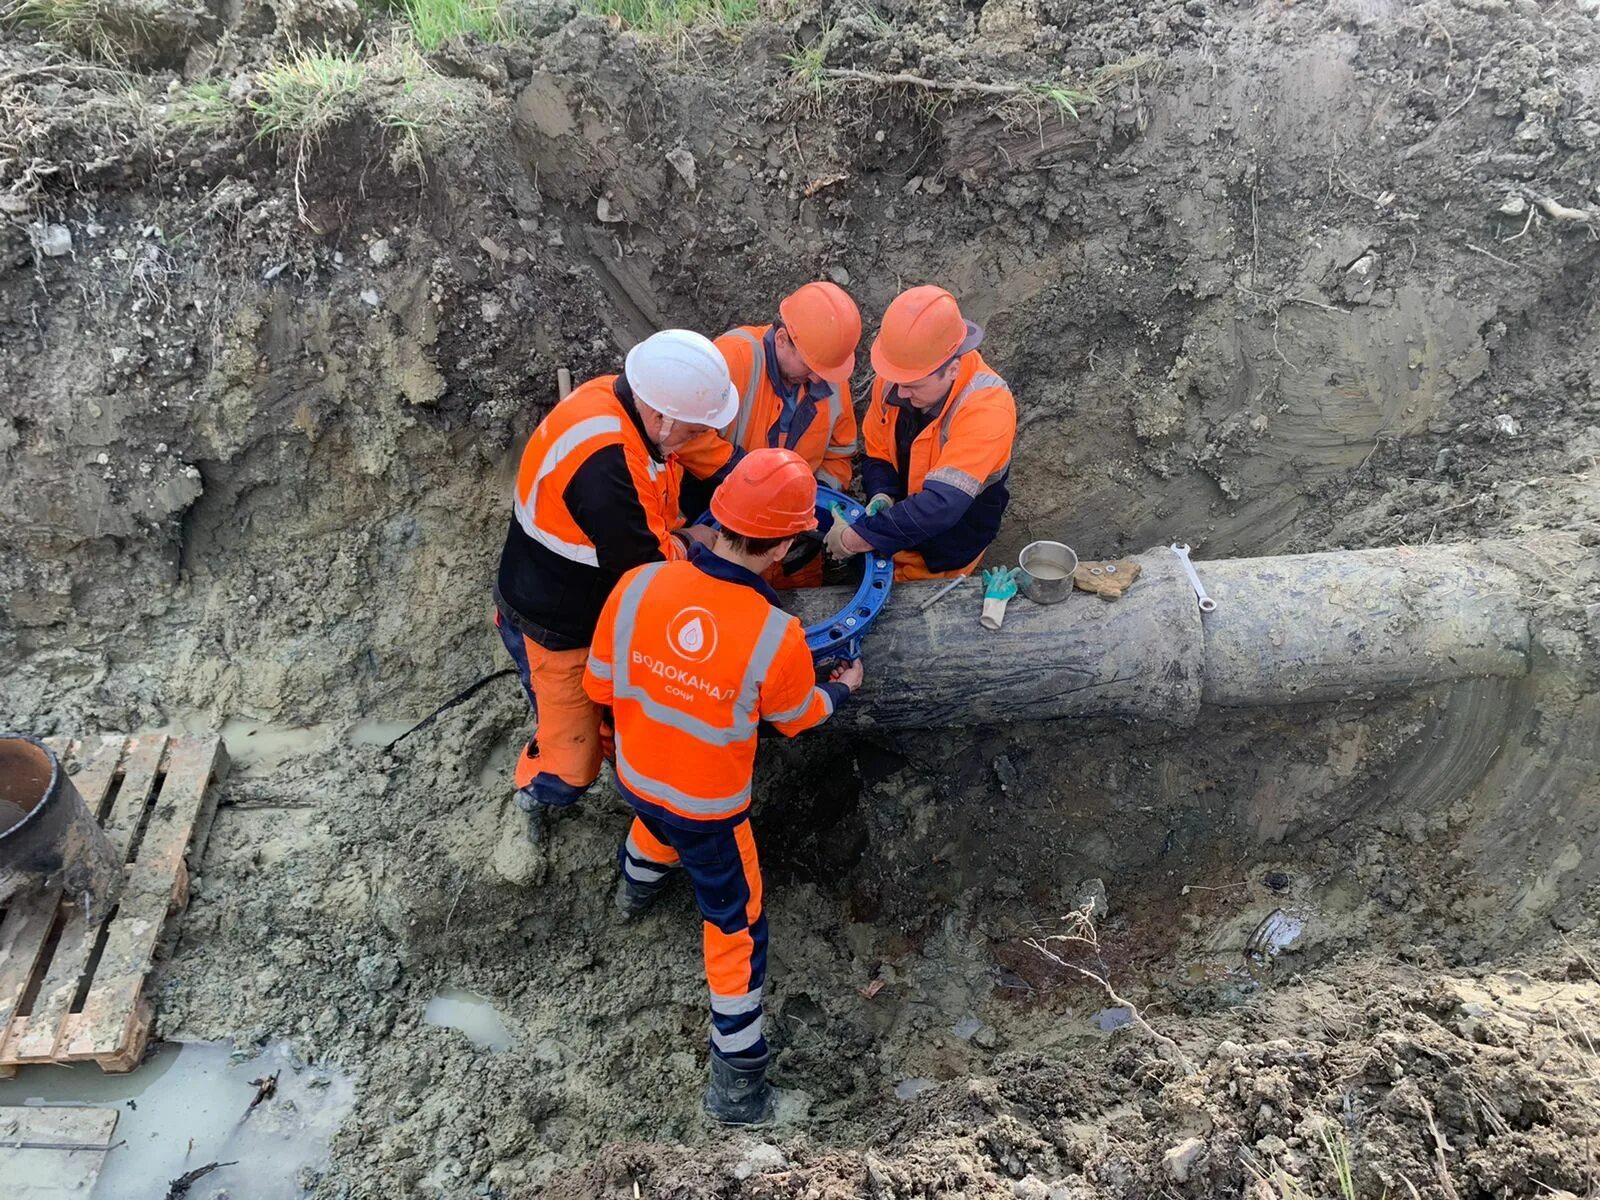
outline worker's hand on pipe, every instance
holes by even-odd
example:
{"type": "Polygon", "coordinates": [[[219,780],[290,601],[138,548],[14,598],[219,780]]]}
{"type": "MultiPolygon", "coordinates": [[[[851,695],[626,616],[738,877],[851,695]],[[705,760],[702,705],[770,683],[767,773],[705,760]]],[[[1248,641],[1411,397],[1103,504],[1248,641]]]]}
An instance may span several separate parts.
{"type": "Polygon", "coordinates": [[[989,568],[984,570],[982,574],[985,586],[984,599],[1008,600],[1016,596],[1018,589],[1016,580],[1021,567],[1012,568],[989,568]]]}
{"type": "Polygon", "coordinates": [[[716,534],[714,529],[708,526],[698,524],[685,527],[678,531],[689,542],[697,543],[708,548],[713,546],[716,534]]]}
{"type": "Polygon", "coordinates": [[[830,681],[844,683],[852,693],[861,687],[864,676],[863,662],[859,658],[846,663],[842,663],[833,669],[830,675],[830,681]]]}
{"type": "Polygon", "coordinates": [[[873,495],[865,507],[866,516],[873,516],[893,506],[895,502],[893,498],[885,494],[880,493],[873,495]]]}

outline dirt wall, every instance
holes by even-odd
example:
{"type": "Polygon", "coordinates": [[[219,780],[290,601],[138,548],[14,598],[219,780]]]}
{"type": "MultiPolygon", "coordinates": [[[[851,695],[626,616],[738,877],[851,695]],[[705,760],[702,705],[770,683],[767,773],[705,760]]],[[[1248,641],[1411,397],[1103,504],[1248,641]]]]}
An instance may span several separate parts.
{"type": "MultiPolygon", "coordinates": [[[[632,930],[615,926],[606,900],[621,811],[597,794],[543,857],[522,845],[504,774],[527,719],[514,690],[492,691],[389,755],[334,732],[320,751],[236,774],[159,1000],[165,1035],[278,1036],[364,1072],[362,1097],[319,1195],[551,1193],[749,1195],[1209,1195],[1251,1186],[1237,1151],[1301,1157],[1299,1175],[1330,1186],[1312,1117],[1345,1120],[1372,1193],[1444,1195],[1424,1133],[1434,1117],[1480,1196],[1579,1188],[1587,1094],[1526,1064],[1579,1051],[1543,1027],[1488,1033],[1472,972],[1499,965],[1559,987],[1582,983],[1595,873],[1599,339],[1595,302],[1600,29],[1583,5],[1464,0],[1412,4],[988,4],[800,8],[729,45],[708,36],[665,51],[594,17],[559,14],[523,40],[433,55],[425,154],[382,120],[405,86],[384,74],[314,143],[259,139],[250,114],[271,58],[328,13],[253,6],[173,23],[165,48],[114,88],[95,63],[14,31],[0,35],[0,721],[44,733],[238,718],[295,726],[418,715],[499,663],[485,620],[512,456],[555,396],[555,368],[596,374],[650,327],[765,320],[787,287],[824,275],[846,282],[871,323],[900,286],[935,279],[958,292],[1020,400],[1015,500],[995,555],[1048,535],[1100,556],[1183,539],[1205,557],[1539,534],[1519,569],[1536,615],[1534,673],[1383,700],[1208,716],[1194,732],[1143,724],[1018,725],[934,735],[819,738],[765,754],[756,818],[772,889],[779,1082],[798,1096],[777,1183],[708,1139],[697,1113],[703,993],[683,903],[632,930]],[[1093,1025],[1106,998],[1052,975],[1028,946],[1097,877],[1112,893],[1105,960],[1204,1071],[1189,1083],[1149,1066],[1149,1043],[1093,1025]],[[518,1049],[495,1058],[419,1021],[422,1002],[443,982],[478,988],[507,1012],[518,1049]],[[1269,992],[1240,968],[1244,948],[1278,909],[1312,914],[1269,992]],[[789,58],[810,46],[826,68],[1012,85],[1021,99],[795,73],[789,58]],[[179,121],[193,80],[226,83],[226,121],[179,121]],[[1179,1181],[1162,1155],[1189,1136],[1206,1141],[1206,1166],[1179,1181]],[[1035,90],[1043,83],[1098,92],[1072,119],[1035,90]]],[[[344,14],[336,37],[376,45],[385,18],[344,14]]]]}

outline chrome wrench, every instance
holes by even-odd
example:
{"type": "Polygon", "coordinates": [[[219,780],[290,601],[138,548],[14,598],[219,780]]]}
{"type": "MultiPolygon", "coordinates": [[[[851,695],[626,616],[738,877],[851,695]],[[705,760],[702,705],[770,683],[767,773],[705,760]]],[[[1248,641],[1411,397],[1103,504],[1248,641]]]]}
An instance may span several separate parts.
{"type": "Polygon", "coordinates": [[[1199,610],[1203,613],[1213,612],[1218,605],[1206,592],[1204,586],[1189,556],[1191,548],[1186,544],[1173,544],[1169,547],[1179,560],[1196,595],[1199,610]]]}

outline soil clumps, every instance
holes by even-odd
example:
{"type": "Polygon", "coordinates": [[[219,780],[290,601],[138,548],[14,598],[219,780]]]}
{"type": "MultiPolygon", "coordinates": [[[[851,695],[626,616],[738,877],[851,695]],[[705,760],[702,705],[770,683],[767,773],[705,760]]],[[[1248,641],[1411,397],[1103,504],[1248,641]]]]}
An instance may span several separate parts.
{"type": "Polygon", "coordinates": [[[1041,0],[804,5],[741,32],[661,43],[563,3],[517,3],[514,33],[419,46],[398,16],[338,2],[202,5],[97,0],[78,25],[0,31],[0,726],[41,734],[223,724],[236,764],[157,1003],[162,1036],[278,1041],[357,1076],[357,1102],[312,1193],[321,1200],[400,1196],[1096,1197],[1349,1195],[1402,1197],[1585,1196],[1595,1189],[1600,807],[1600,485],[1600,20],[1590,4],[1505,0],[1124,3],[1041,0]],[[770,317],[785,289],[824,276],[849,287],[870,321],[905,283],[941,281],[970,308],[1020,403],[1013,504],[993,561],[1046,537],[1103,560],[1178,540],[1204,558],[1493,538],[1526,544],[1535,670],[1390,698],[1206,715],[1193,731],[1108,721],[818,737],[764,751],[754,816],[768,878],[780,1125],[749,1138],[708,1129],[702,1117],[704,993],[689,897],[678,893],[633,927],[613,922],[608,897],[624,812],[604,781],[538,853],[522,842],[506,779],[528,717],[509,680],[387,752],[395,730],[502,663],[485,616],[516,451],[556,396],[556,371],[615,371],[620,348],[660,325],[718,330],[770,317]],[[1082,904],[1096,912],[1097,949],[1069,960],[1107,979],[1178,1052],[1163,1051],[1095,983],[1036,950],[1082,904]],[[513,1041],[496,1053],[423,1018],[444,988],[488,997],[513,1041]]]}

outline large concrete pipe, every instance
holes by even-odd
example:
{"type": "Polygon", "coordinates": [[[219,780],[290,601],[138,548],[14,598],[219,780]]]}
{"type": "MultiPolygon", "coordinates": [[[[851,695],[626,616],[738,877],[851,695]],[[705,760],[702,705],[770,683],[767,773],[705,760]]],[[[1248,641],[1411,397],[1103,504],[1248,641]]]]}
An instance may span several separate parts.
{"type": "MultiPolygon", "coordinates": [[[[1203,616],[1175,554],[1163,548],[1134,556],[1143,572],[1123,598],[1109,602],[1080,592],[1057,605],[1038,606],[1019,596],[1010,603],[1002,630],[988,632],[978,624],[981,582],[975,579],[923,610],[940,583],[899,584],[864,644],[868,683],[837,718],[848,725],[913,728],[1088,716],[1141,717],[1189,725],[1203,705],[1252,706],[1375,695],[1472,677],[1521,675],[1529,668],[1528,596],[1516,575],[1470,544],[1196,562],[1196,567],[1218,608],[1203,616]]],[[[807,623],[824,619],[849,598],[844,588],[788,593],[784,603],[807,623]]]]}

